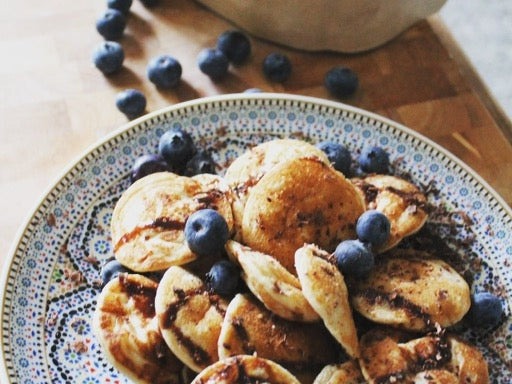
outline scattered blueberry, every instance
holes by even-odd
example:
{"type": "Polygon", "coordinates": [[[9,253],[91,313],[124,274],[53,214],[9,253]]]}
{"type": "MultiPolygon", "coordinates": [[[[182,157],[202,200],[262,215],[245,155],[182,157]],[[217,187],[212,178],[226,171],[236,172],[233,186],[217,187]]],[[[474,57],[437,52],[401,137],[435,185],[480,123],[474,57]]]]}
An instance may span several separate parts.
{"type": "Polygon", "coordinates": [[[239,31],[233,30],[229,30],[231,31],[226,31],[219,36],[217,42],[217,48],[222,51],[229,61],[236,65],[241,64],[249,58],[251,51],[251,44],[249,38],[243,33],[239,31]]]}
{"type": "Polygon", "coordinates": [[[357,278],[365,277],[374,267],[374,255],[366,245],[359,240],[345,240],[340,243],[335,250],[334,254],[339,270],[346,276],[351,276],[357,278]]]}
{"type": "Polygon", "coordinates": [[[344,146],[338,143],[331,142],[327,141],[324,141],[317,144],[317,147],[325,153],[335,169],[347,176],[349,175],[352,160],[350,151],[344,146]]]}
{"type": "Polygon", "coordinates": [[[377,247],[385,243],[389,238],[391,225],[389,219],[382,212],[375,210],[367,210],[358,219],[356,225],[356,232],[359,240],[366,243],[370,243],[372,246],[377,247]]]}
{"type": "Polygon", "coordinates": [[[237,293],[240,283],[240,270],[238,266],[227,260],[221,260],[213,265],[210,270],[206,275],[206,283],[208,287],[221,296],[232,296],[237,293]]]}
{"type": "Polygon", "coordinates": [[[123,13],[124,14],[128,13],[132,4],[132,0],[107,0],[107,7],[111,9],[115,9],[123,13]]]}
{"type": "Polygon", "coordinates": [[[132,119],[141,115],[145,112],[146,104],[146,98],[144,94],[138,90],[134,89],[127,89],[117,94],[116,99],[116,105],[119,110],[120,111],[127,116],[128,119],[132,119]]]}
{"type": "Polygon", "coordinates": [[[335,67],[327,72],[324,78],[324,84],[328,91],[333,95],[339,98],[347,97],[353,95],[357,89],[359,83],[357,74],[349,68],[343,67],[335,67]]]}
{"type": "Polygon", "coordinates": [[[185,167],[184,174],[186,176],[192,176],[200,174],[216,174],[216,165],[210,154],[204,150],[200,150],[188,161],[185,167]]]}
{"type": "Polygon", "coordinates": [[[196,152],[196,148],[190,134],[182,129],[176,128],[167,131],[160,137],[158,147],[158,154],[174,169],[180,173],[187,163],[193,156],[196,152]]]}
{"type": "Polygon", "coordinates": [[[107,284],[110,281],[118,276],[122,273],[133,273],[133,271],[126,267],[121,264],[120,262],[113,258],[111,258],[104,263],[101,268],[100,273],[100,277],[102,281],[103,286],[107,284]]]}
{"type": "Polygon", "coordinates": [[[359,164],[362,171],[369,173],[375,173],[384,174],[389,172],[389,167],[390,163],[388,154],[383,148],[376,146],[368,146],[363,149],[358,159],[359,164]]]}
{"type": "Polygon", "coordinates": [[[504,311],[501,299],[497,296],[489,292],[479,292],[472,295],[472,301],[471,306],[466,316],[470,324],[475,327],[491,328],[497,325],[501,320],[504,311]]]}
{"type": "Polygon", "coordinates": [[[135,161],[132,167],[131,175],[131,181],[134,182],[150,174],[159,172],[170,171],[171,169],[165,160],[161,156],[154,154],[147,154],[138,157],[135,161]]]}
{"type": "Polygon", "coordinates": [[[275,52],[266,56],[263,62],[263,72],[266,77],[270,80],[274,82],[284,82],[291,76],[292,68],[291,62],[287,56],[281,53],[275,52]]]}
{"type": "Polygon", "coordinates": [[[126,19],[123,13],[115,9],[107,9],[96,21],[96,28],[100,35],[101,35],[107,40],[116,40],[122,37],[124,30],[126,26],[126,19]]]}
{"type": "Polygon", "coordinates": [[[263,91],[262,89],[258,88],[249,88],[245,90],[244,89],[243,93],[262,93],[263,91]]]}
{"type": "Polygon", "coordinates": [[[180,81],[182,73],[182,67],[178,60],[169,55],[161,55],[151,60],[147,67],[147,75],[150,81],[160,88],[166,89],[175,87],[180,81]]]}
{"type": "Polygon", "coordinates": [[[215,210],[207,208],[197,211],[190,215],[186,222],[184,231],[186,240],[189,247],[193,252],[200,256],[212,256],[220,254],[224,249],[225,244],[229,236],[229,229],[224,217],[215,210]]]}
{"type": "Polygon", "coordinates": [[[206,48],[201,50],[197,58],[197,63],[201,71],[202,72],[214,80],[219,80],[227,75],[229,66],[229,62],[227,57],[225,56],[223,52],[215,48],[206,48]]]}
{"type": "Polygon", "coordinates": [[[123,62],[125,57],[123,48],[119,43],[112,41],[106,41],[101,43],[94,49],[93,54],[93,63],[103,74],[108,75],[112,74],[118,71],[122,68],[123,62]]]}

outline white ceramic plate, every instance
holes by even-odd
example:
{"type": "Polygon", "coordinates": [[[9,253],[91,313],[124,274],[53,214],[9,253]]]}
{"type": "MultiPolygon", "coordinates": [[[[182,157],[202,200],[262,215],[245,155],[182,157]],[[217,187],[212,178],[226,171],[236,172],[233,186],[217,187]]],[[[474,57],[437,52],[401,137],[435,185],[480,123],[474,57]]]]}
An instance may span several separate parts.
{"type": "Polygon", "coordinates": [[[466,330],[464,336],[481,348],[490,362],[492,382],[506,384],[512,376],[512,324],[510,317],[512,298],[512,212],[503,200],[475,173],[452,155],[418,134],[385,118],[340,104],[323,100],[287,95],[253,94],[249,95],[228,95],[182,103],[138,119],[98,144],[69,169],[43,199],[25,226],[15,243],[2,278],[1,299],[1,353],[0,378],[2,383],[126,383],[126,379],[117,373],[105,359],[91,331],[90,319],[99,291],[95,284],[100,266],[88,262],[88,255],[103,260],[113,254],[109,238],[109,223],[113,206],[122,192],[129,184],[128,175],[134,159],[141,154],[154,153],[161,134],[171,127],[181,127],[192,133],[199,144],[213,151],[217,162],[224,166],[251,145],[277,137],[294,137],[316,142],[328,139],[344,143],[356,155],[365,144],[381,145],[389,152],[397,171],[409,173],[415,182],[424,185],[434,182],[440,193],[430,198],[454,211],[467,213],[473,224],[468,227],[464,225],[464,215],[453,215],[460,218],[459,238],[475,238],[461,250],[466,253],[474,266],[475,290],[490,289],[503,297],[507,319],[496,329],[486,331],[466,330]]]}

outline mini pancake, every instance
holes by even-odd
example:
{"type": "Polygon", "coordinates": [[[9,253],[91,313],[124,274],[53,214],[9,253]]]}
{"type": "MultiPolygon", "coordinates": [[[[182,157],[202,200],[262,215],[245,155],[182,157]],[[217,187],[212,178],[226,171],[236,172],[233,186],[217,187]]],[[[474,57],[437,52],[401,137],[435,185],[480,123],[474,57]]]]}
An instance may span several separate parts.
{"type": "Polygon", "coordinates": [[[184,364],[195,372],[199,372],[218,360],[217,343],[227,305],[224,299],[209,291],[201,279],[179,266],[172,266],[166,271],[159,284],[155,299],[155,308],[159,326],[164,339],[170,349],[184,364]]]}
{"type": "Polygon", "coordinates": [[[311,144],[304,141],[292,139],[275,139],[258,145],[252,148],[234,160],[226,170],[224,178],[234,193],[233,204],[233,213],[235,221],[236,235],[237,240],[242,240],[241,235],[241,228],[245,206],[252,187],[258,183],[260,179],[276,165],[287,160],[303,157],[312,157],[317,158],[328,164],[329,160],[323,151],[311,144]]]}
{"type": "Polygon", "coordinates": [[[112,239],[115,257],[120,263],[137,272],[163,271],[172,265],[182,265],[197,258],[187,246],[183,230],[188,216],[199,209],[208,208],[216,209],[227,221],[229,229],[233,229],[233,223],[230,200],[227,187],[219,176],[206,174],[189,177],[180,176],[169,172],[162,172],[149,175],[135,182],[124,192],[114,209],[111,224],[112,239]]]}
{"type": "Polygon", "coordinates": [[[313,384],[364,384],[366,383],[363,377],[357,361],[355,360],[351,360],[346,362],[338,364],[333,364],[325,366],[315,379],[313,384]]]}
{"type": "Polygon", "coordinates": [[[427,201],[425,195],[413,184],[396,176],[386,175],[373,175],[360,179],[353,179],[352,181],[359,191],[365,200],[367,209],[374,209],[383,213],[389,219],[391,226],[389,240],[375,251],[382,252],[391,248],[398,244],[402,239],[415,233],[421,229],[425,223],[428,217],[426,206],[427,201]]]}
{"type": "Polygon", "coordinates": [[[354,309],[367,318],[377,323],[390,325],[410,330],[421,331],[433,329],[437,323],[442,327],[449,327],[462,319],[469,309],[471,303],[469,286],[465,280],[450,266],[444,261],[437,259],[429,259],[413,257],[407,252],[407,258],[393,257],[378,260],[374,268],[366,278],[356,281],[352,287],[351,298],[354,309]]]}
{"type": "Polygon", "coordinates": [[[219,357],[222,359],[242,354],[253,355],[270,359],[288,369],[295,374],[302,372],[319,372],[322,367],[337,360],[338,352],[337,343],[321,323],[308,323],[288,321],[274,315],[263,306],[259,301],[249,294],[237,294],[232,300],[228,307],[218,342],[219,357]]]}
{"type": "Polygon", "coordinates": [[[252,383],[279,384],[300,384],[300,382],[287,370],[274,362],[270,360],[255,356],[244,355],[240,355],[221,360],[204,369],[190,384],[205,384],[210,383],[229,384],[252,383]]]}
{"type": "Polygon", "coordinates": [[[235,241],[229,240],[226,245],[226,249],[230,257],[241,266],[242,272],[242,277],[253,294],[272,312],[281,317],[289,320],[310,322],[319,320],[321,319],[306,299],[302,291],[298,278],[281,265],[277,260],[270,256],[253,250],[235,241]]]}
{"type": "Polygon", "coordinates": [[[364,210],[364,202],[352,183],[332,167],[314,158],[300,158],[283,162],[275,166],[253,187],[246,204],[242,225],[242,235],[244,243],[255,250],[268,254],[276,258],[285,268],[294,273],[294,255],[296,250],[306,243],[314,243],[331,253],[340,241],[355,237],[355,223],[364,210]]]}
{"type": "Polygon", "coordinates": [[[458,383],[489,384],[489,376],[487,364],[481,353],[473,346],[461,340],[443,333],[415,338],[409,334],[398,331],[377,328],[366,333],[361,340],[361,348],[362,354],[359,360],[361,369],[366,380],[371,384],[390,382],[425,383],[458,383]],[[433,381],[426,381],[430,377],[433,381]],[[457,381],[453,381],[454,375],[457,381]]]}
{"type": "Polygon", "coordinates": [[[180,384],[180,373],[183,365],[172,353],[165,343],[160,331],[155,313],[154,303],[157,287],[157,283],[144,276],[135,274],[121,274],[106,284],[98,298],[97,304],[92,321],[92,328],[102,348],[103,353],[116,369],[135,383],[146,384],[180,384]]]}

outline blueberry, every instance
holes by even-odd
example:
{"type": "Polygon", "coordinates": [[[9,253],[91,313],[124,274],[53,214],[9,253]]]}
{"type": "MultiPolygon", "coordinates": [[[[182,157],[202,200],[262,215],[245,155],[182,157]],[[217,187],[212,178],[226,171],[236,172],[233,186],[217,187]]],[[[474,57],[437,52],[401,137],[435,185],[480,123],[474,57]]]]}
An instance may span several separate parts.
{"type": "Polygon", "coordinates": [[[182,67],[178,60],[169,55],[161,55],[151,60],[147,67],[147,75],[150,81],[155,84],[159,88],[168,89],[177,86],[181,78],[182,72],[182,67]]]}
{"type": "Polygon", "coordinates": [[[200,150],[188,161],[185,167],[184,174],[186,176],[192,176],[200,174],[216,174],[216,165],[211,156],[208,152],[204,150],[200,150]]]}
{"type": "Polygon", "coordinates": [[[239,31],[233,30],[229,30],[231,31],[226,31],[219,36],[217,42],[217,48],[227,57],[229,61],[236,65],[241,64],[249,58],[251,51],[251,44],[249,38],[243,33],[239,31]]]}
{"type": "Polygon", "coordinates": [[[111,258],[104,263],[101,268],[100,273],[100,277],[102,281],[103,286],[107,284],[110,281],[118,276],[122,273],[133,273],[133,271],[126,267],[121,264],[120,262],[113,258],[111,258]]]}
{"type": "Polygon", "coordinates": [[[363,149],[358,159],[359,164],[362,171],[369,173],[375,173],[384,174],[389,172],[389,167],[390,163],[388,154],[383,148],[376,146],[368,146],[363,149]]]}
{"type": "Polygon", "coordinates": [[[132,119],[141,115],[145,112],[146,104],[146,98],[144,94],[138,90],[134,89],[127,89],[117,94],[116,99],[116,106],[128,119],[132,119]]]}
{"type": "Polygon", "coordinates": [[[206,283],[208,287],[221,296],[232,296],[237,293],[240,283],[240,270],[238,266],[227,260],[221,260],[214,264],[206,275],[206,283]]]}
{"type": "Polygon", "coordinates": [[[357,89],[359,83],[357,74],[349,68],[343,67],[335,67],[327,72],[324,78],[324,84],[327,89],[330,93],[336,97],[341,98],[347,97],[353,95],[357,89]]]}
{"type": "Polygon", "coordinates": [[[229,66],[229,62],[227,58],[222,51],[214,48],[206,48],[201,50],[197,58],[197,63],[201,71],[212,79],[215,80],[219,80],[227,75],[229,66]]]}
{"type": "Polygon", "coordinates": [[[349,175],[352,160],[350,151],[344,146],[340,144],[328,141],[324,141],[317,144],[317,147],[325,153],[335,169],[347,176],[349,175]]]}
{"type": "Polygon", "coordinates": [[[195,212],[189,216],[186,222],[184,231],[186,240],[189,247],[193,252],[200,256],[212,256],[221,254],[224,249],[225,244],[229,236],[229,230],[225,218],[215,210],[207,208],[195,212]]]}
{"type": "Polygon", "coordinates": [[[336,248],[334,254],[338,267],[345,276],[351,276],[357,278],[365,277],[374,267],[374,255],[366,245],[359,240],[344,240],[336,248]]]}
{"type": "Polygon", "coordinates": [[[126,24],[126,19],[122,12],[115,9],[107,9],[96,21],[96,28],[99,33],[107,40],[115,40],[119,39],[123,35],[126,24]]]}
{"type": "Polygon", "coordinates": [[[475,327],[490,328],[495,327],[500,321],[503,315],[504,311],[501,299],[492,293],[484,291],[486,292],[479,292],[472,295],[472,301],[471,306],[466,316],[471,326],[475,327]]]}
{"type": "Polygon", "coordinates": [[[118,71],[122,68],[123,62],[125,57],[123,48],[119,43],[112,41],[105,41],[96,46],[93,52],[93,63],[103,74],[107,75],[112,74],[118,71]]]}
{"type": "Polygon", "coordinates": [[[156,0],[140,0],[142,4],[146,7],[152,7],[156,5],[160,1],[156,0]]]}
{"type": "Polygon", "coordinates": [[[263,91],[262,89],[258,88],[248,88],[243,91],[243,93],[250,93],[248,94],[255,93],[262,93],[263,91]]]}
{"type": "Polygon", "coordinates": [[[150,174],[161,172],[170,171],[171,169],[165,160],[161,156],[154,154],[147,154],[138,157],[135,161],[132,167],[131,175],[131,181],[134,182],[150,174]]]}
{"type": "Polygon", "coordinates": [[[107,0],[107,7],[111,9],[115,9],[123,13],[124,14],[128,13],[132,4],[132,0],[107,0]]]}
{"type": "Polygon", "coordinates": [[[274,82],[283,82],[287,80],[291,75],[292,70],[292,66],[290,61],[288,57],[282,53],[274,52],[266,56],[263,62],[263,72],[266,77],[270,80],[274,82]]]}
{"type": "Polygon", "coordinates": [[[181,172],[189,160],[193,157],[196,152],[196,148],[190,134],[182,129],[176,128],[175,129],[171,129],[165,132],[160,138],[158,146],[158,152],[160,156],[162,156],[169,165],[178,172],[181,172]]]}
{"type": "Polygon", "coordinates": [[[389,219],[382,212],[375,210],[368,210],[359,217],[356,224],[356,232],[358,237],[362,242],[369,243],[375,247],[382,245],[389,239],[391,225],[389,219]]]}

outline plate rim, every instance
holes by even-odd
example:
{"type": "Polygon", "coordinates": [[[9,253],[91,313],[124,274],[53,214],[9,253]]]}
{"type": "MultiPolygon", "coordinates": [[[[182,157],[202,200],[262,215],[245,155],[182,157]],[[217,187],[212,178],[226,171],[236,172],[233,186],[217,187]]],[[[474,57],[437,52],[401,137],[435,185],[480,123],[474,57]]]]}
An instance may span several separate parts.
{"type": "Polygon", "coordinates": [[[86,163],[93,152],[118,137],[141,125],[151,122],[159,116],[169,114],[176,110],[191,108],[195,106],[227,102],[258,100],[263,100],[268,102],[277,101],[281,102],[286,101],[316,105],[348,112],[370,120],[379,122],[400,130],[426,144],[445,156],[477,181],[500,206],[506,215],[512,219],[512,209],[501,195],[477,172],[470,166],[450,151],[426,136],[386,116],[341,102],[318,97],[286,93],[260,92],[262,93],[235,93],[207,96],[181,102],[164,107],[144,115],[121,125],[91,144],[82,151],[64,167],[42,192],[31,209],[30,208],[18,228],[12,241],[2,268],[0,279],[0,382],[11,383],[9,378],[3,340],[6,329],[3,309],[5,304],[7,283],[12,272],[16,254],[24,236],[40,209],[70,172],[81,164],[86,163]]]}

